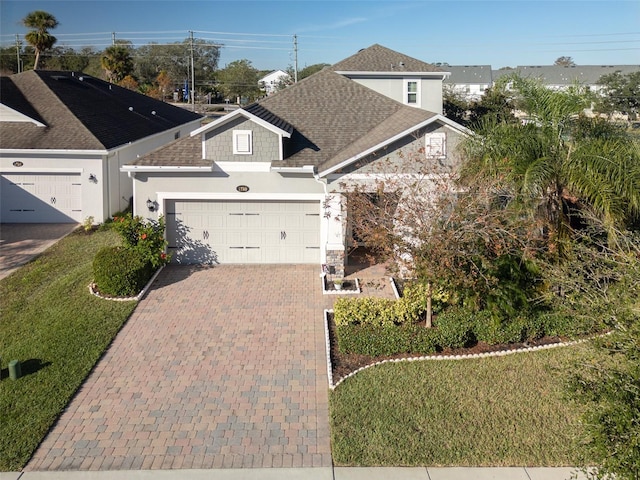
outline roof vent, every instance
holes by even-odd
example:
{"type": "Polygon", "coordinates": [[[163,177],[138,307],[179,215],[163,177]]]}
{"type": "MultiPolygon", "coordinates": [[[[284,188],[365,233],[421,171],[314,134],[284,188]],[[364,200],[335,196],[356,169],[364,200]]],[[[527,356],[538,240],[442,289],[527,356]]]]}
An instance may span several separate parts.
{"type": "Polygon", "coordinates": [[[156,111],[154,109],[151,113],[152,115],[156,115],[156,111]]]}
{"type": "Polygon", "coordinates": [[[77,78],[81,81],[85,80],[84,79],[84,78],[85,77],[81,76],[77,78]]]}
{"type": "Polygon", "coordinates": [[[399,66],[402,67],[406,66],[405,65],[405,63],[403,62],[399,62],[399,66]]]}
{"type": "Polygon", "coordinates": [[[133,111],[135,109],[131,106],[127,109],[129,109],[129,111],[133,111]]]}

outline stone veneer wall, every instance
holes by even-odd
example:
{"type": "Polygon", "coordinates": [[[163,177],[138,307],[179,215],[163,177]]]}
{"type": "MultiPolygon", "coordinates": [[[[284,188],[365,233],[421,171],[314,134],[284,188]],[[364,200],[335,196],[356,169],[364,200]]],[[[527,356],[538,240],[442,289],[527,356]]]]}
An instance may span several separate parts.
{"type": "Polygon", "coordinates": [[[327,250],[326,254],[327,256],[327,265],[329,268],[330,279],[339,278],[343,278],[345,273],[345,250],[327,250]]]}

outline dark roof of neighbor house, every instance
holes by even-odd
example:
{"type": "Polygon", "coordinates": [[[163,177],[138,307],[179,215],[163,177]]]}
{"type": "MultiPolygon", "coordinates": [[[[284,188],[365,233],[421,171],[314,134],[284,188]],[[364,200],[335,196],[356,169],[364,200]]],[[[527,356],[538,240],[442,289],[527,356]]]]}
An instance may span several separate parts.
{"type": "Polygon", "coordinates": [[[329,67],[332,70],[336,72],[441,72],[445,71],[436,66],[411,57],[382,46],[377,43],[367,48],[361,50],[355,54],[329,67]]]}
{"type": "Polygon", "coordinates": [[[199,119],[200,115],[78,72],[37,70],[25,72],[2,78],[0,101],[11,108],[46,125],[42,128],[30,122],[0,122],[0,148],[15,149],[44,149],[99,150],[112,149],[199,119]]]}

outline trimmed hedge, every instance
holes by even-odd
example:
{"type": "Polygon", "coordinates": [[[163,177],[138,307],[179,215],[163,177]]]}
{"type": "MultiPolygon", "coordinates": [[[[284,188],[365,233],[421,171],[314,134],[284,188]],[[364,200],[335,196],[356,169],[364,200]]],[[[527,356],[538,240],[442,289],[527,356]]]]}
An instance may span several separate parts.
{"type": "Polygon", "coordinates": [[[336,326],[338,346],[340,352],[373,356],[385,356],[403,353],[424,354],[436,353],[438,345],[438,332],[433,329],[428,329],[423,326],[413,324],[403,325],[394,325],[378,326],[362,324],[360,325],[346,325],[336,326]]]}
{"type": "Polygon", "coordinates": [[[133,296],[138,294],[153,275],[154,269],[150,262],[146,261],[136,252],[125,247],[106,247],[98,251],[93,262],[94,279],[102,294],[117,296],[133,296]]]}

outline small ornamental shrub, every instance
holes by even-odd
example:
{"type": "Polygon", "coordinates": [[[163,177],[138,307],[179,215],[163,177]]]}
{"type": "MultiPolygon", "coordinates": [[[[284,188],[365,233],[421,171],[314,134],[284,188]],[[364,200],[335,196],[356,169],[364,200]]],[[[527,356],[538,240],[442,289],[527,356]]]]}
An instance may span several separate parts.
{"type": "Polygon", "coordinates": [[[150,263],[156,269],[168,263],[170,259],[165,250],[167,243],[164,238],[165,224],[162,216],[156,221],[145,221],[142,217],[138,216],[133,217],[130,213],[123,216],[117,216],[113,218],[112,228],[119,233],[126,248],[135,252],[143,259],[150,263]]]}
{"type": "Polygon", "coordinates": [[[153,274],[155,269],[149,262],[134,251],[125,247],[106,247],[98,251],[93,262],[93,270],[95,282],[102,294],[117,296],[134,296],[142,290],[153,274]]]}
{"type": "Polygon", "coordinates": [[[378,326],[367,324],[354,325],[349,324],[337,326],[336,330],[339,350],[344,353],[374,356],[386,356],[405,353],[424,354],[436,353],[437,336],[435,331],[419,325],[392,325],[378,326]]]}
{"type": "Polygon", "coordinates": [[[473,312],[473,333],[476,340],[490,344],[514,343],[529,339],[539,338],[537,329],[531,330],[532,337],[528,339],[527,330],[527,320],[521,317],[507,318],[503,318],[497,317],[488,311],[473,312]]]}
{"type": "Polygon", "coordinates": [[[346,325],[361,325],[382,326],[395,325],[399,323],[396,311],[396,301],[389,299],[366,297],[360,298],[342,298],[337,300],[334,305],[334,321],[337,326],[346,325]]]}
{"type": "Polygon", "coordinates": [[[451,347],[452,348],[460,348],[469,346],[475,343],[474,326],[474,319],[475,313],[469,310],[461,308],[452,308],[439,315],[434,323],[437,331],[439,345],[443,348],[451,347]]]}

